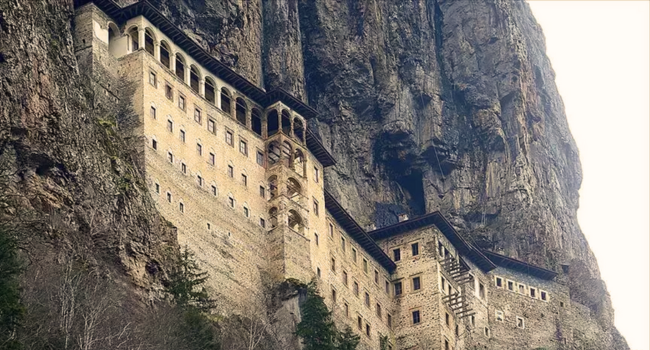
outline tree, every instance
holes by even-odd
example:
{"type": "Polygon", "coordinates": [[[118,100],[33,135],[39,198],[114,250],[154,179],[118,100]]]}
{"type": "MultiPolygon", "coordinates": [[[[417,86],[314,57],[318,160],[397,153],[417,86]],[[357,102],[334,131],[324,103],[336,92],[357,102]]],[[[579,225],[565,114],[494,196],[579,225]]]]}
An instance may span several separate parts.
{"type": "Polygon", "coordinates": [[[205,312],[215,308],[215,301],[209,298],[208,294],[203,285],[208,278],[207,272],[201,271],[197,263],[194,258],[194,254],[186,248],[181,253],[179,259],[179,264],[172,270],[168,287],[167,292],[172,295],[175,303],[182,307],[187,307],[191,306],[205,312]]]}
{"type": "Polygon", "coordinates": [[[23,348],[16,338],[16,330],[20,325],[24,315],[24,308],[20,300],[19,276],[23,269],[17,253],[17,245],[16,241],[4,227],[0,226],[0,331],[0,348],[10,350],[23,348]]]}
{"type": "Polygon", "coordinates": [[[337,332],[331,314],[317,290],[315,282],[313,281],[307,285],[307,297],[301,309],[302,320],[296,327],[296,334],[301,338],[304,345],[304,350],[336,350],[336,346],[337,332]]]}
{"type": "Polygon", "coordinates": [[[355,350],[360,341],[360,337],[353,332],[351,328],[348,325],[343,332],[339,332],[337,338],[337,350],[355,350]]]}

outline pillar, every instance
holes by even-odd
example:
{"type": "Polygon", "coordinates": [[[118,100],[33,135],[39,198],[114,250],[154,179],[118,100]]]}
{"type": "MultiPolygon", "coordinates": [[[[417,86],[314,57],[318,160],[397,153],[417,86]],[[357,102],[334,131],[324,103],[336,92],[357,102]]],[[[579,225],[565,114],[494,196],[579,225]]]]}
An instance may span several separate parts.
{"type": "Polygon", "coordinates": [[[205,99],[205,80],[204,78],[200,78],[199,81],[199,92],[200,96],[204,97],[205,99]]]}
{"type": "Polygon", "coordinates": [[[174,52],[170,52],[170,67],[171,71],[175,74],[176,62],[176,55],[174,52]]]}
{"type": "Polygon", "coordinates": [[[190,71],[191,71],[189,63],[186,58],[185,66],[184,77],[184,83],[188,85],[189,87],[190,83],[190,71]]]}
{"type": "Polygon", "coordinates": [[[138,28],[138,49],[144,49],[145,41],[145,30],[142,28],[138,28]]]}
{"type": "Polygon", "coordinates": [[[160,43],[158,42],[154,42],[154,56],[157,61],[160,62],[160,43]]]}

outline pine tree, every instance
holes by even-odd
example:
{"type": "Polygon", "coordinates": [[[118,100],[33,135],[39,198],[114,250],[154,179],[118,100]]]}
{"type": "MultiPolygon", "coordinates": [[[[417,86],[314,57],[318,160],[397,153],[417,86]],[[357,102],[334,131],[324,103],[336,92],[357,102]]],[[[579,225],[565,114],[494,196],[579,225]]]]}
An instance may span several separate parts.
{"type": "Polygon", "coordinates": [[[354,333],[348,325],[344,332],[339,332],[337,338],[337,350],[355,350],[360,341],[360,337],[354,333]]]}
{"type": "Polygon", "coordinates": [[[201,271],[191,252],[186,247],[179,257],[179,264],[170,274],[170,282],[166,291],[172,295],[176,304],[182,307],[195,307],[202,311],[207,311],[214,308],[214,300],[210,299],[206,290],[202,285],[207,281],[208,277],[207,272],[201,271]]]}
{"type": "Polygon", "coordinates": [[[307,286],[307,297],[301,309],[302,321],[296,326],[296,334],[301,338],[304,345],[304,350],[336,350],[337,332],[330,312],[316,289],[316,284],[312,281],[307,286]]]}

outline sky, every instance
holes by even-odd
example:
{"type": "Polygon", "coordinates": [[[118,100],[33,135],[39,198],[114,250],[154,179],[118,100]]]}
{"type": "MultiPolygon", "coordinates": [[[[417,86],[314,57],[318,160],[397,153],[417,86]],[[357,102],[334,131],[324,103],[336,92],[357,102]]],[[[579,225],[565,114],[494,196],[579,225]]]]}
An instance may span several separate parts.
{"type": "Polygon", "coordinates": [[[598,260],[601,273],[610,293],[615,311],[615,324],[633,350],[650,350],[649,332],[650,328],[649,251],[650,154],[649,65],[650,1],[551,1],[529,0],[529,4],[546,37],[547,52],[556,73],[556,83],[565,105],[569,125],[579,149],[583,172],[578,218],[581,228],[598,260]]]}

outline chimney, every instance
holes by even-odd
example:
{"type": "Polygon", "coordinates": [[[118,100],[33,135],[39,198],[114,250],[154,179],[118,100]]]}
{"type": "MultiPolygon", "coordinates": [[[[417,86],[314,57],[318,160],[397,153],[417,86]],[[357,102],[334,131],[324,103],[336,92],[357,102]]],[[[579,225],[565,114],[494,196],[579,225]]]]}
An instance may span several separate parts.
{"type": "Polygon", "coordinates": [[[409,219],[408,214],[406,213],[402,213],[401,215],[400,213],[398,217],[399,221],[400,222],[405,221],[409,219]]]}

